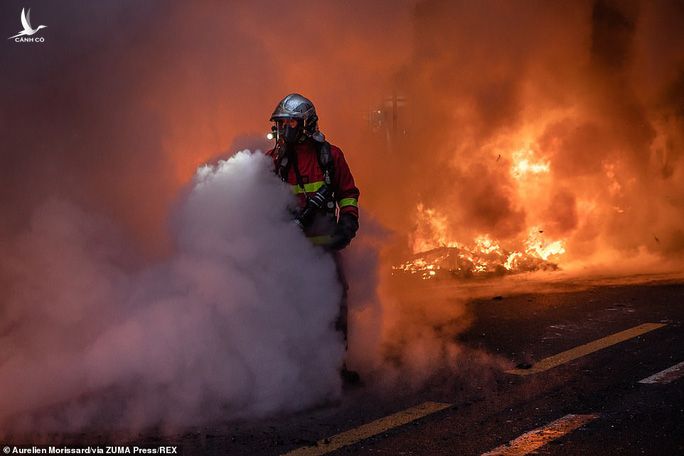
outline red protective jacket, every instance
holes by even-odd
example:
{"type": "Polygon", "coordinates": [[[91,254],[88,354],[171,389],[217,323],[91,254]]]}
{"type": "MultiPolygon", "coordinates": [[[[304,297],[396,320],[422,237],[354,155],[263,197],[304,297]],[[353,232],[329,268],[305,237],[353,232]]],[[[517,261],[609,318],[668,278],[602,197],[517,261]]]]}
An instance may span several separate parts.
{"type": "MultiPolygon", "coordinates": [[[[306,194],[316,192],[324,183],[324,175],[318,160],[318,153],[316,145],[311,139],[295,146],[295,152],[297,156],[297,166],[304,185],[303,189],[298,185],[294,165],[290,166],[285,181],[290,184],[294,193],[298,195],[300,207],[306,206],[306,194]]],[[[333,164],[332,191],[340,213],[349,213],[358,218],[358,206],[359,190],[356,186],[351,172],[342,152],[338,147],[330,145],[330,153],[333,164]]],[[[266,154],[274,160],[274,166],[278,167],[275,149],[271,149],[266,154]]],[[[308,235],[331,234],[319,231],[315,233],[307,233],[308,235]]]]}

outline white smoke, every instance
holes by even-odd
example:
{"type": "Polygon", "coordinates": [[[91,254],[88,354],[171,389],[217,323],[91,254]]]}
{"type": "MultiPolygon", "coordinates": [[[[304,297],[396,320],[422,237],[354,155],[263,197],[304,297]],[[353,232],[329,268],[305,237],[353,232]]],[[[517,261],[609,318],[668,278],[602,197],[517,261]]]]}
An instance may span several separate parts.
{"type": "Polygon", "coordinates": [[[177,251],[167,262],[133,272],[122,264],[124,245],[108,222],[88,215],[67,202],[51,201],[36,211],[30,232],[4,246],[0,282],[8,292],[0,308],[0,427],[9,430],[35,429],[74,430],[92,426],[135,429],[151,425],[174,426],[192,424],[215,418],[255,417],[276,412],[298,410],[340,395],[339,369],[345,353],[341,337],[333,328],[341,293],[331,257],[309,243],[287,215],[292,195],[272,173],[268,157],[243,151],[216,166],[200,168],[174,219],[177,251]]]}

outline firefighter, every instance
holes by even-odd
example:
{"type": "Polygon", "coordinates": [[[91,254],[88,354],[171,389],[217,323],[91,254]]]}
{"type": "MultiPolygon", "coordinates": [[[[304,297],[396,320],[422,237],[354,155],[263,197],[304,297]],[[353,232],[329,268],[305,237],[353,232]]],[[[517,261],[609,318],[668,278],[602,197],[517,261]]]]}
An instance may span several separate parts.
{"type": "MultiPolygon", "coordinates": [[[[288,95],[279,102],[270,119],[274,124],[272,129],[276,144],[274,148],[266,153],[273,159],[276,174],[289,185],[298,198],[298,210],[294,218],[311,242],[332,252],[337,268],[338,276],[343,289],[343,295],[336,327],[344,336],[345,344],[347,340],[347,283],[344,276],[339,251],[348,246],[358,230],[358,205],[359,191],[342,152],[339,148],[327,142],[318,127],[318,118],[313,102],[299,94],[293,93],[288,95]]],[[[342,376],[349,381],[358,381],[358,375],[343,367],[342,376]]]]}

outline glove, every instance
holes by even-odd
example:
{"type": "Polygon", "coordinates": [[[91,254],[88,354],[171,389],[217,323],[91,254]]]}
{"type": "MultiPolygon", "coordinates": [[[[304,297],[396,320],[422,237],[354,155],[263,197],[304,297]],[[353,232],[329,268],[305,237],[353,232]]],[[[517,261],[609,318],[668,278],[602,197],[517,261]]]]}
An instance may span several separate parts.
{"type": "Polygon", "coordinates": [[[332,237],[331,243],[329,244],[329,248],[333,250],[340,250],[346,247],[351,241],[354,238],[359,226],[357,217],[348,213],[344,213],[340,215],[335,232],[332,237]]]}

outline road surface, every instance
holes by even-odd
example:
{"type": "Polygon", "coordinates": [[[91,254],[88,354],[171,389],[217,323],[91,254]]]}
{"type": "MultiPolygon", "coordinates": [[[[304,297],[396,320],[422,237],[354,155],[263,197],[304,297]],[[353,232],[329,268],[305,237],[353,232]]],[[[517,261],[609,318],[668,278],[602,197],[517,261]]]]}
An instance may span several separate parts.
{"type": "MultiPolygon", "coordinates": [[[[439,376],[420,389],[388,391],[366,386],[347,389],[340,401],[297,414],[249,422],[219,423],[164,437],[149,432],[123,444],[177,446],[178,453],[192,455],[359,455],[519,455],[531,453],[549,455],[684,455],[684,280],[669,281],[624,285],[599,283],[582,286],[541,288],[532,293],[490,292],[486,286],[478,288],[478,297],[467,304],[474,323],[457,337],[465,352],[454,378],[439,376]]],[[[67,436],[63,444],[89,443],[110,444],[115,437],[103,435],[67,436]]],[[[441,294],[452,292],[450,286],[442,286],[441,294]]],[[[430,294],[424,294],[428,306],[430,294]]]]}

